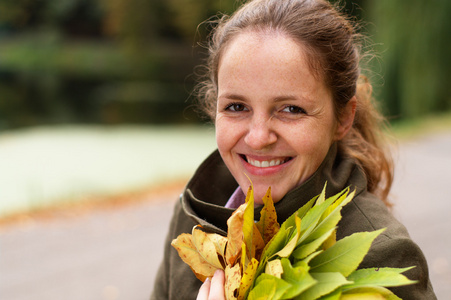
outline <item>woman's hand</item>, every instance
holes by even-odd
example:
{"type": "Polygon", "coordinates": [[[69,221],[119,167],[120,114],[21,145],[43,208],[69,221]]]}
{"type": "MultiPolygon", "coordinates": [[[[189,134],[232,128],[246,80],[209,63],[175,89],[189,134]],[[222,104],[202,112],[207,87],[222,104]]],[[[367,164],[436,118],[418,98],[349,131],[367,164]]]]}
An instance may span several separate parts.
{"type": "Polygon", "coordinates": [[[224,286],[225,282],[225,276],[223,270],[217,270],[211,280],[207,278],[200,288],[198,293],[197,300],[225,300],[224,286]]]}

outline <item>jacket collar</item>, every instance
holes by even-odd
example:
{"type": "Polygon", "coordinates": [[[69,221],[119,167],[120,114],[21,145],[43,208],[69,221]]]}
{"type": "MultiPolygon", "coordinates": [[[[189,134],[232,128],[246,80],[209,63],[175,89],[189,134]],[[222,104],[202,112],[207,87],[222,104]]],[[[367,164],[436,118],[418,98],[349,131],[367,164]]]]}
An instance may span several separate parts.
{"type": "MultiPolygon", "coordinates": [[[[223,207],[238,185],[222,160],[217,149],[203,162],[187,185],[180,198],[184,212],[207,230],[225,235],[227,230],[227,221],[234,210],[223,207]]],[[[285,195],[275,206],[279,223],[283,222],[297,210],[312,198],[320,193],[327,181],[326,196],[334,195],[349,186],[359,194],[366,189],[366,179],[363,171],[359,168],[354,159],[345,157],[338,152],[336,142],[331,147],[325,159],[318,169],[308,180],[285,195]]],[[[254,211],[255,218],[259,219],[261,207],[256,207],[254,211]]]]}

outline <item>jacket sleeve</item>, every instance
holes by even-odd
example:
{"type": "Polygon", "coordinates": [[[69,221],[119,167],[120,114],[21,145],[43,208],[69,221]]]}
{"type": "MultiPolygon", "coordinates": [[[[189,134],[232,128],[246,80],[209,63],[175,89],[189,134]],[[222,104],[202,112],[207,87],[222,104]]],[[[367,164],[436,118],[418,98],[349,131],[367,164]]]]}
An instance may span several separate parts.
{"type": "Polygon", "coordinates": [[[177,207],[176,207],[172,218],[169,226],[169,230],[165,240],[164,247],[164,254],[163,259],[160,265],[156,275],[152,293],[150,300],[158,300],[169,299],[168,293],[169,279],[169,256],[172,238],[174,230],[175,224],[175,218],[177,207]]]}
{"type": "Polygon", "coordinates": [[[197,279],[187,264],[182,261],[177,252],[171,245],[172,240],[182,233],[191,233],[192,228],[196,225],[193,220],[186,216],[181,206],[180,202],[177,202],[174,209],[174,213],[170,223],[169,230],[165,241],[164,250],[164,256],[157,273],[152,293],[150,299],[155,300],[184,299],[196,299],[198,291],[202,282],[197,279]]]}
{"type": "Polygon", "coordinates": [[[432,300],[437,299],[435,295],[429,279],[427,263],[425,258],[419,247],[409,238],[392,238],[382,235],[374,243],[359,268],[382,267],[404,268],[414,266],[414,268],[402,274],[410,279],[418,282],[416,284],[400,287],[390,288],[396,295],[402,299],[415,300],[432,300]]]}

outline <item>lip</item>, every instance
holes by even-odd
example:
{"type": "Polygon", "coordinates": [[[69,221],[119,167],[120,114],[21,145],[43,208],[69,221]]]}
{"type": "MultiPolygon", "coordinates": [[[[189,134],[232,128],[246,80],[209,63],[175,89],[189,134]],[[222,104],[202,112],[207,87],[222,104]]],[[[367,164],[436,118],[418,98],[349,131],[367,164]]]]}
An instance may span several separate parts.
{"type": "Polygon", "coordinates": [[[254,175],[263,176],[268,176],[281,171],[287,167],[292,161],[294,157],[286,156],[258,156],[252,155],[238,154],[243,164],[245,169],[250,173],[254,175]]]}

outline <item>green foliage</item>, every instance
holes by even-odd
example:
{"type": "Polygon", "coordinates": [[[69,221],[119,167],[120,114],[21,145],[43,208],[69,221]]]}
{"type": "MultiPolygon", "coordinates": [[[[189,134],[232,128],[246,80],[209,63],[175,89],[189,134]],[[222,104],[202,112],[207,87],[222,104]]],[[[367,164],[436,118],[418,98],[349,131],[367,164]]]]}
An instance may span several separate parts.
{"type": "Polygon", "coordinates": [[[385,114],[406,118],[422,117],[426,114],[451,109],[451,98],[448,91],[447,81],[451,76],[451,58],[449,54],[451,47],[451,20],[448,16],[451,12],[451,2],[447,0],[437,0],[433,4],[423,1],[402,1],[380,0],[366,2],[367,20],[375,24],[371,31],[375,43],[380,44],[377,50],[381,53],[382,75],[384,79],[378,89],[378,95],[383,102],[385,114]]]}
{"type": "MultiPolygon", "coordinates": [[[[211,27],[208,22],[197,26],[214,15],[233,12],[243,1],[233,0],[67,0],[63,1],[41,0],[6,0],[0,2],[0,100],[2,127],[13,127],[40,124],[42,119],[52,122],[72,122],[93,120],[104,123],[117,122],[141,122],[145,120],[156,120],[161,113],[140,117],[141,112],[158,109],[150,106],[148,102],[158,102],[165,112],[179,114],[166,120],[182,119],[186,101],[194,84],[193,70],[201,61],[201,47],[193,48],[200,41],[204,41],[211,27]],[[128,118],[121,114],[127,111],[131,112],[128,118]],[[107,103],[115,108],[102,107],[107,103]],[[142,83],[150,83],[148,87],[143,87],[142,83]]],[[[451,77],[450,35],[451,21],[451,0],[438,0],[433,6],[424,1],[360,0],[349,1],[329,0],[343,6],[343,11],[358,20],[362,18],[369,26],[365,26],[376,45],[382,59],[375,61],[373,68],[383,79],[376,83],[376,98],[382,101],[382,110],[386,115],[404,118],[412,118],[451,109],[451,99],[447,90],[447,79],[451,77]]]]}
{"type": "Polygon", "coordinates": [[[323,193],[313,199],[295,213],[282,224],[278,232],[265,248],[255,275],[256,280],[251,286],[247,299],[306,299],[311,300],[320,299],[324,300],[343,299],[400,299],[385,287],[406,285],[415,283],[401,274],[410,269],[384,268],[356,270],[369,250],[372,243],[384,229],[371,232],[357,232],[336,242],[334,233],[341,216],[341,208],[351,201],[354,195],[347,189],[336,195],[326,199],[324,188],[323,193]]]}

